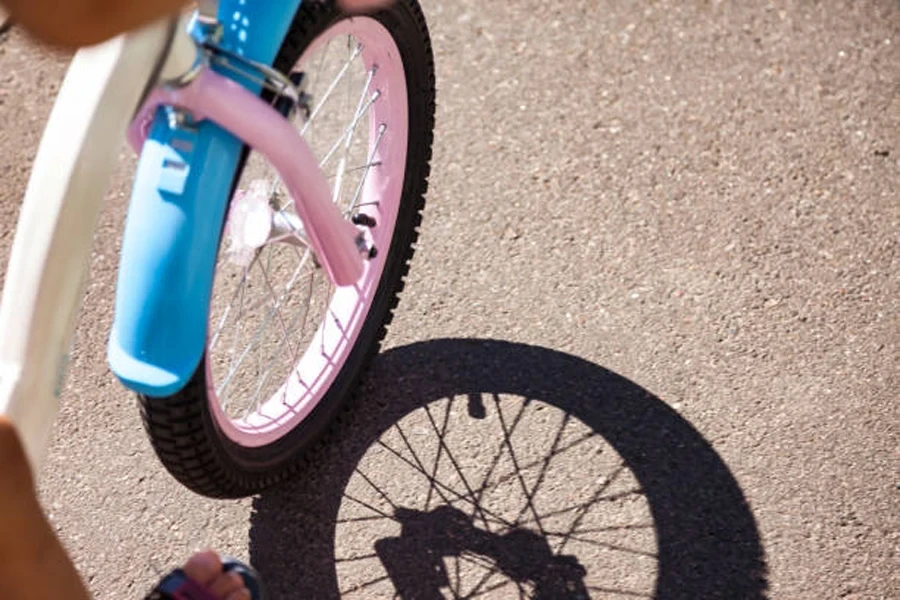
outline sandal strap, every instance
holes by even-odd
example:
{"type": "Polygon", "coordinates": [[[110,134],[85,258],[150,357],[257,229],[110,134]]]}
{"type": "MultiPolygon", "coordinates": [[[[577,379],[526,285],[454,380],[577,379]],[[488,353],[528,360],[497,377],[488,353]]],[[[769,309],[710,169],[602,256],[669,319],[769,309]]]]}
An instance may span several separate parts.
{"type": "Polygon", "coordinates": [[[202,586],[187,576],[182,569],[176,569],[164,578],[144,600],[219,600],[202,586]]]}

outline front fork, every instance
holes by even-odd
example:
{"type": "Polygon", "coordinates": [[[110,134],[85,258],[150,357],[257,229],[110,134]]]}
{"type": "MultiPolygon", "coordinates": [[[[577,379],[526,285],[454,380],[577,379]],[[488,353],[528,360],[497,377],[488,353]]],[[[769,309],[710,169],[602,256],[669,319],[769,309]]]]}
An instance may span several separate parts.
{"type": "MultiPolygon", "coordinates": [[[[260,81],[280,77],[270,69],[300,1],[246,2],[221,0],[217,22],[201,21],[195,24],[194,33],[207,52],[173,83],[154,92],[138,113],[128,137],[134,146],[142,149],[123,242],[114,320],[108,354],[111,369],[128,388],[151,397],[167,397],[183,388],[195,372],[206,346],[207,322],[219,238],[244,143],[261,152],[275,168],[293,198],[296,213],[302,223],[302,235],[333,282],[340,287],[354,284],[364,272],[364,255],[370,252],[364,237],[332,201],[332,191],[311,150],[288,120],[259,97],[260,81]],[[238,66],[245,74],[231,72],[238,66]],[[227,66],[231,77],[222,76],[227,66]]],[[[284,77],[273,92],[297,96],[292,83],[284,77]]]]}

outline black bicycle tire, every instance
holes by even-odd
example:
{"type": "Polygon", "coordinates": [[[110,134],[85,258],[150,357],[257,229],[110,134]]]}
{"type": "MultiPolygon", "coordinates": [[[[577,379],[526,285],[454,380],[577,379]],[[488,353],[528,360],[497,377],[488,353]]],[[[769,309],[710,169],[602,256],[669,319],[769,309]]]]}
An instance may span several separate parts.
{"type": "MultiPolygon", "coordinates": [[[[379,350],[402,292],[421,222],[430,171],[435,109],[435,74],[430,38],[424,16],[417,0],[400,0],[389,8],[370,15],[390,31],[402,55],[408,90],[409,120],[409,141],[402,196],[396,224],[383,273],[368,314],[355,344],[334,382],[312,413],[292,430],[272,443],[256,448],[240,446],[229,439],[222,431],[211,412],[207,395],[205,354],[188,384],[180,391],[165,398],[137,395],[143,423],[155,452],[168,472],[186,487],[201,495],[217,498],[237,498],[255,494],[288,478],[303,466],[305,451],[319,439],[356,385],[359,377],[379,350]]],[[[275,62],[275,67],[284,72],[293,67],[306,47],[330,26],[344,17],[333,1],[301,4],[275,62]]],[[[237,170],[235,182],[240,178],[242,168],[237,170]]]]}

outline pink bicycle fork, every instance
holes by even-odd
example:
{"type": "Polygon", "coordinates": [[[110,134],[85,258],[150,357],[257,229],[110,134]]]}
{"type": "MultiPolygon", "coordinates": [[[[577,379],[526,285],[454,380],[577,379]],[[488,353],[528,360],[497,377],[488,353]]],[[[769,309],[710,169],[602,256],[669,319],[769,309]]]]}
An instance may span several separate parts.
{"type": "Polygon", "coordinates": [[[293,125],[271,106],[239,84],[204,67],[192,81],[183,87],[159,89],[153,92],[138,112],[127,133],[127,140],[138,153],[143,146],[155,111],[162,106],[169,106],[190,112],[195,120],[209,119],[264,155],[280,176],[293,200],[296,213],[303,225],[304,236],[331,280],[338,286],[352,285],[360,279],[364,268],[364,256],[368,251],[362,232],[346,219],[332,199],[331,189],[313,153],[293,125]]]}

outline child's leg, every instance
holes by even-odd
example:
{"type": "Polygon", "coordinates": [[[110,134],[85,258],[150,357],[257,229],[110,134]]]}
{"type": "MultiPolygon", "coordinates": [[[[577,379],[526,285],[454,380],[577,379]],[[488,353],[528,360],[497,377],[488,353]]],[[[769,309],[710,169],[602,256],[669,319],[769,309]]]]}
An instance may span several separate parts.
{"type": "Polygon", "coordinates": [[[38,502],[32,475],[16,431],[9,421],[0,416],[0,598],[12,600],[88,600],[88,595],[74,567],[47,520],[38,502]]]}
{"type": "MultiPolygon", "coordinates": [[[[12,424],[0,416],[0,600],[90,600],[78,574],[46,518],[38,501],[31,472],[18,436],[12,424]]],[[[250,600],[250,596],[240,577],[235,574],[222,572],[222,565],[216,553],[208,551],[194,554],[184,566],[185,574],[204,586],[214,597],[224,600],[250,600]]]]}

